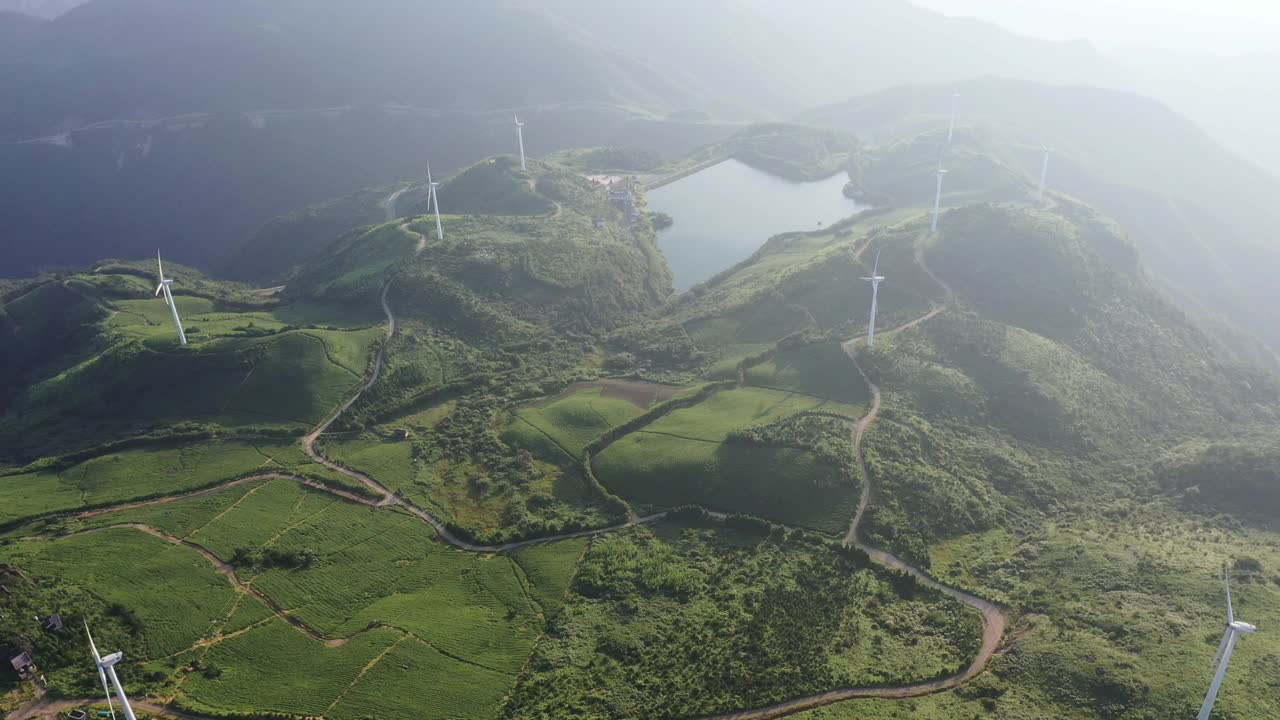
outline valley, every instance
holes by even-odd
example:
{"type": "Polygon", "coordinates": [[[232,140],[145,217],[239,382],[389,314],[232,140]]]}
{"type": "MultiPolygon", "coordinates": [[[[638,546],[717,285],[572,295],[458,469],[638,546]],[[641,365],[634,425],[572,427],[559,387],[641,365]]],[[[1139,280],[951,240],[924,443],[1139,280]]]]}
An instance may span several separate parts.
{"type": "MultiPolygon", "coordinates": [[[[489,158],[442,180],[440,241],[419,185],[368,195],[381,223],[341,229],[269,296],[177,266],[173,288],[192,343],[179,348],[146,264],[113,262],[6,290],[0,325],[19,375],[3,387],[10,407],[0,423],[0,563],[23,616],[52,606],[91,623],[99,644],[127,652],[122,671],[132,695],[184,717],[693,718],[1147,718],[1187,713],[1206,683],[1223,561],[1236,567],[1239,610],[1262,628],[1278,620],[1280,537],[1267,519],[1221,512],[1207,478],[1216,462],[1257,465],[1259,501],[1267,496],[1267,434],[1280,414],[1280,385],[1264,371],[1224,360],[1206,334],[1147,283],[1137,251],[1100,213],[1064,194],[1037,203],[1030,180],[974,144],[958,143],[937,233],[930,232],[932,173],[904,145],[864,146],[805,128],[749,129],[730,145],[754,170],[797,179],[845,169],[822,185],[796,185],[848,210],[761,236],[743,257],[721,251],[688,293],[673,294],[682,268],[664,251],[653,204],[631,219],[577,168],[548,159],[489,158]],[[871,299],[864,281],[877,257],[883,276],[874,347],[865,341],[871,299]],[[867,209],[840,194],[845,184],[894,202],[867,209]],[[50,322],[38,308],[66,308],[50,322]]],[[[1262,717],[1279,707],[1268,686],[1280,641],[1261,634],[1247,639],[1220,702],[1228,717],[1262,717]]],[[[96,698],[95,680],[71,638],[40,637],[35,650],[62,697],[96,698]]],[[[38,701],[14,684],[5,710],[27,718],[38,701]]],[[[738,244],[743,232],[728,226],[711,237],[738,244]]]]}

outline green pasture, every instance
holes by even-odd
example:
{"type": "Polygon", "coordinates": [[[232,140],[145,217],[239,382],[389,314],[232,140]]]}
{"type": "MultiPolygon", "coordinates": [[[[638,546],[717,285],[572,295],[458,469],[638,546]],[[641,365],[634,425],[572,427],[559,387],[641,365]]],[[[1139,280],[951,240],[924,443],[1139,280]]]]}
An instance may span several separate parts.
{"type": "Polygon", "coordinates": [[[646,410],[625,399],[603,396],[603,388],[588,388],[548,403],[537,403],[520,407],[512,412],[513,417],[503,436],[510,444],[526,448],[548,462],[558,463],[573,462],[581,458],[585,446],[612,427],[622,424],[642,414],[646,410]]]}
{"type": "Polygon", "coordinates": [[[869,399],[865,383],[839,343],[824,343],[801,347],[780,352],[768,361],[752,367],[746,371],[747,382],[751,385],[795,392],[854,406],[865,406],[869,399]]]}

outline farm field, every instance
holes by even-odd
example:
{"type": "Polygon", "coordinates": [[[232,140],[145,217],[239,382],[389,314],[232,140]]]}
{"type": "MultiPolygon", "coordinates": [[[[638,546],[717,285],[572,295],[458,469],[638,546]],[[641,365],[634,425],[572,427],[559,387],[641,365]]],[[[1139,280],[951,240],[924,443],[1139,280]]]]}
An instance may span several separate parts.
{"type": "Polygon", "coordinates": [[[164,657],[184,650],[205,634],[232,604],[237,593],[209,562],[192,550],[172,545],[165,541],[133,529],[107,529],[100,532],[57,540],[27,540],[0,546],[0,561],[19,564],[35,575],[58,578],[76,585],[81,592],[94,594],[109,604],[117,603],[133,612],[145,628],[145,651],[149,658],[164,657]]]}
{"type": "Polygon", "coordinates": [[[416,687],[431,686],[439,703],[426,717],[491,717],[529,655],[544,621],[538,598],[562,598],[582,542],[528,549],[529,578],[513,558],[465,553],[442,544],[420,519],[399,511],[366,507],[284,479],[249,483],[189,499],[102,514],[77,522],[76,529],[139,522],[196,544],[235,566],[236,575],[310,631],[330,639],[327,645],[277,617],[270,620],[253,597],[240,595],[205,557],[131,528],[105,529],[62,540],[18,540],[0,549],[0,556],[39,573],[55,573],[136,610],[145,629],[149,665],[183,679],[179,696],[184,707],[230,712],[253,710],[339,717],[423,717],[410,701],[423,697],[416,687]],[[194,659],[219,671],[188,673],[181,668],[194,659]],[[405,696],[395,704],[380,701],[386,691],[405,696]],[[315,676],[299,673],[297,664],[305,659],[315,676]],[[109,579],[136,575],[136,582],[121,584],[109,579]],[[196,648],[199,638],[214,639],[196,648]]]}
{"type": "Polygon", "coordinates": [[[528,449],[541,459],[554,463],[575,463],[581,459],[585,446],[612,427],[622,424],[642,414],[648,407],[648,403],[637,403],[625,398],[608,395],[605,387],[594,387],[580,390],[564,396],[519,407],[512,412],[512,419],[503,436],[510,444],[528,449]]]}
{"type": "Polygon", "coordinates": [[[511,556],[523,572],[529,583],[529,590],[534,600],[540,604],[546,617],[550,618],[557,614],[563,606],[566,594],[577,568],[579,560],[587,547],[588,541],[583,539],[530,546],[519,550],[511,556]]]}
{"type": "Polygon", "coordinates": [[[287,472],[311,477],[340,486],[349,486],[353,481],[311,461],[295,440],[262,438],[208,441],[181,445],[172,444],[133,448],[93,458],[60,470],[52,469],[0,477],[0,524],[11,524],[28,518],[183,492],[210,486],[254,473],[287,472]]]}
{"type": "Polygon", "coordinates": [[[858,500],[859,486],[845,468],[829,463],[803,447],[772,446],[729,441],[730,434],[754,426],[767,425],[802,412],[820,410],[855,417],[857,408],[794,393],[758,388],[738,388],[715,393],[697,405],[672,412],[614,442],[593,458],[595,474],[606,487],[636,502],[668,507],[694,503],[714,510],[752,514],[785,523],[836,534],[846,527],[858,500]]]}
{"type": "Polygon", "coordinates": [[[822,545],[780,542],[713,523],[666,522],[594,540],[589,547],[555,631],[544,638],[510,700],[503,717],[681,718],[759,707],[791,697],[841,687],[929,679],[967,664],[977,649],[980,620],[975,613],[948,599],[894,583],[889,575],[856,564],[822,545]]]}

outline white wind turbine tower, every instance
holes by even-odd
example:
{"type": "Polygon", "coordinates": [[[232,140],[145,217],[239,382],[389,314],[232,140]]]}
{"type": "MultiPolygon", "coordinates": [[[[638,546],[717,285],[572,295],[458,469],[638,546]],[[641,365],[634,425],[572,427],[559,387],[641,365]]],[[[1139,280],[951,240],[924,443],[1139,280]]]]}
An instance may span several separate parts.
{"type": "Polygon", "coordinates": [[[115,690],[125,716],[126,720],[136,720],[134,713],[116,673],[114,667],[124,657],[121,652],[112,653],[104,658],[100,656],[94,643],[86,621],[85,626],[95,663],[97,669],[105,691],[111,717],[114,720],[115,716],[111,700],[111,688],[108,684],[108,676],[115,690]]]}
{"type": "Polygon", "coordinates": [[[931,229],[932,232],[936,232],[938,224],[940,209],[940,201],[942,189],[943,179],[945,175],[948,171],[942,168],[940,163],[936,172],[937,182],[937,187],[931,229]]]}
{"type": "Polygon", "coordinates": [[[1040,178],[1038,193],[1038,199],[1043,200],[1046,187],[1049,164],[1051,151],[1048,147],[1042,144],[1041,148],[1043,152],[1043,159],[1042,170],[1040,178]]]}
{"type": "Polygon", "coordinates": [[[881,250],[878,250],[872,276],[868,277],[861,277],[862,280],[871,282],[873,290],[867,345],[868,349],[873,348],[878,295],[878,285],[886,278],[878,275],[878,265],[881,250]]]}
{"type": "Polygon", "coordinates": [[[1257,628],[1253,625],[1235,620],[1229,585],[1229,573],[1224,567],[1224,581],[1226,585],[1227,605],[1227,622],[1226,629],[1214,660],[1217,665],[1214,677],[1198,716],[1196,720],[1208,720],[1214,705],[1237,641],[1242,634],[1257,634],[1257,628]]]}
{"type": "Polygon", "coordinates": [[[158,249],[157,254],[157,258],[159,277],[159,284],[154,295],[159,296],[163,293],[165,300],[171,311],[172,315],[181,345],[187,345],[187,339],[171,291],[171,285],[173,281],[171,278],[167,279],[164,277],[162,263],[160,259],[160,254],[158,249]]]}
{"type": "Polygon", "coordinates": [[[443,234],[437,192],[440,183],[433,181],[432,179],[429,162],[428,164],[429,200],[429,205],[434,208],[438,240],[443,240],[443,234]]]}
{"type": "Polygon", "coordinates": [[[525,124],[518,120],[518,116],[513,112],[513,119],[517,130],[519,143],[521,165],[521,169],[525,171],[526,167],[525,150],[524,150],[522,129],[525,124]]]}
{"type": "Polygon", "coordinates": [[[957,119],[958,101],[960,95],[958,92],[952,94],[952,103],[950,121],[948,136],[948,143],[951,143],[953,138],[957,119]]]}

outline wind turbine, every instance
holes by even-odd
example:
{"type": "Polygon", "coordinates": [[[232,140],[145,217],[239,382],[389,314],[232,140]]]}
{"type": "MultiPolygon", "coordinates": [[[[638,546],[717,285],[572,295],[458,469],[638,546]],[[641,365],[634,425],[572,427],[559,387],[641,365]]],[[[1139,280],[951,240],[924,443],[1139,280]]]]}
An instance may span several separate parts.
{"type": "Polygon", "coordinates": [[[953,137],[957,118],[958,100],[961,95],[957,92],[952,94],[952,103],[949,129],[948,136],[948,143],[951,144],[953,137]]]}
{"type": "Polygon", "coordinates": [[[942,168],[940,163],[936,172],[937,180],[937,186],[934,209],[931,228],[932,233],[937,231],[940,208],[940,201],[944,176],[948,171],[942,168]]]}
{"type": "Polygon", "coordinates": [[[518,120],[518,116],[513,112],[513,119],[517,130],[519,142],[521,169],[525,171],[526,167],[525,150],[524,150],[522,129],[525,124],[518,120]]]}
{"type": "Polygon", "coordinates": [[[1224,566],[1224,582],[1226,586],[1227,604],[1227,623],[1226,628],[1213,663],[1218,663],[1216,672],[1198,716],[1196,720],[1209,720],[1210,715],[1229,664],[1233,650],[1239,637],[1244,634],[1257,634],[1257,628],[1253,625],[1235,620],[1229,585],[1229,572],[1224,566]]]}
{"type": "Polygon", "coordinates": [[[428,169],[429,193],[429,204],[434,207],[437,232],[437,239],[443,241],[443,236],[442,225],[438,203],[437,188],[441,184],[432,180],[429,162],[427,168],[428,169]]]}
{"type": "Polygon", "coordinates": [[[165,300],[171,311],[173,319],[181,345],[187,345],[187,339],[171,291],[171,285],[173,281],[171,278],[167,279],[164,277],[162,264],[159,250],[157,250],[157,258],[159,277],[159,284],[154,295],[159,296],[163,293],[165,300]]]}
{"type": "Polygon", "coordinates": [[[878,275],[878,264],[882,248],[878,250],[872,276],[868,277],[861,277],[862,280],[871,282],[873,290],[867,345],[868,349],[873,347],[874,340],[876,315],[878,295],[878,285],[886,278],[878,275]]]}
{"type": "Polygon", "coordinates": [[[1046,185],[1051,151],[1048,147],[1042,144],[1041,148],[1043,152],[1043,158],[1042,171],[1039,184],[1038,195],[1038,199],[1043,200],[1046,185]]]}
{"type": "Polygon", "coordinates": [[[94,643],[86,621],[85,626],[95,663],[97,669],[105,691],[111,717],[115,719],[114,710],[111,701],[111,690],[108,684],[108,677],[114,687],[126,720],[136,720],[134,713],[116,673],[114,667],[124,657],[121,652],[112,653],[104,658],[100,656],[94,643]]]}

